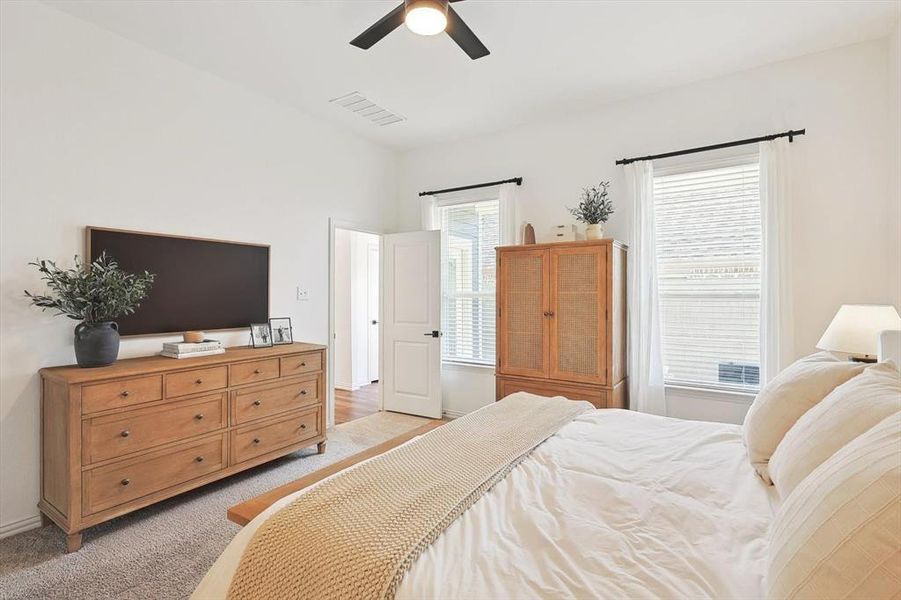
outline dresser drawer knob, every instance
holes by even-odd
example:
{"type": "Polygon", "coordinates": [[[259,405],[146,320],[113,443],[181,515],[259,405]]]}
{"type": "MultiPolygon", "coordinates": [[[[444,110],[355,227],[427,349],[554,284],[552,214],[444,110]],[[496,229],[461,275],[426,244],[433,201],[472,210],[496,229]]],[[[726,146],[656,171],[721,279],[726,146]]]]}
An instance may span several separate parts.
{"type": "Polygon", "coordinates": [[[200,419],[201,421],[204,417],[205,416],[201,413],[198,413],[194,418],[199,421],[200,419]]]}
{"type": "Polygon", "coordinates": [[[261,374],[261,370],[259,369],[255,369],[254,372],[254,374],[261,374]]]}
{"type": "Polygon", "coordinates": [[[130,433],[130,431],[128,430],[124,430],[120,433],[121,437],[125,438],[129,437],[130,433]]]}
{"type": "Polygon", "coordinates": [[[300,426],[300,429],[306,429],[306,425],[302,423],[300,426]]]}
{"type": "Polygon", "coordinates": [[[255,400],[253,403],[254,406],[260,406],[262,404],[261,400],[257,399],[259,400],[255,400]]]}
{"type": "Polygon", "coordinates": [[[195,382],[195,384],[199,385],[203,383],[203,379],[202,378],[198,378],[195,382]]]}
{"type": "Polygon", "coordinates": [[[258,438],[254,438],[253,440],[253,444],[257,445],[258,444],[262,441],[258,438]]]}
{"type": "Polygon", "coordinates": [[[130,479],[126,478],[124,479],[122,479],[120,483],[121,483],[122,486],[128,486],[130,483],[130,479]]]}
{"type": "Polygon", "coordinates": [[[126,390],[124,391],[122,391],[120,395],[124,398],[126,398],[129,396],[129,392],[126,390]]]}
{"type": "Polygon", "coordinates": [[[197,456],[195,459],[196,462],[201,463],[204,461],[204,457],[202,456],[197,456]]]}
{"type": "Polygon", "coordinates": [[[301,362],[300,365],[301,367],[305,367],[306,365],[306,363],[305,362],[301,362]]]}
{"type": "Polygon", "coordinates": [[[302,395],[306,395],[307,394],[307,390],[301,390],[300,394],[302,395]]]}

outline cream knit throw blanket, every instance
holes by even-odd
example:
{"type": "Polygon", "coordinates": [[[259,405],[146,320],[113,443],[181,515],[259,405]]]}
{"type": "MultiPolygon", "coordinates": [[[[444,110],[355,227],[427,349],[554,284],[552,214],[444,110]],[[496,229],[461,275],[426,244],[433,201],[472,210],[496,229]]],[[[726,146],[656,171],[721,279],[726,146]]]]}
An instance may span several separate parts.
{"type": "Polygon", "coordinates": [[[392,599],[403,576],[415,560],[445,528],[507,474],[537,446],[578,415],[594,408],[589,403],[518,393],[440,427],[412,441],[322,482],[270,517],[257,531],[243,554],[229,588],[229,599],[392,599]]]}

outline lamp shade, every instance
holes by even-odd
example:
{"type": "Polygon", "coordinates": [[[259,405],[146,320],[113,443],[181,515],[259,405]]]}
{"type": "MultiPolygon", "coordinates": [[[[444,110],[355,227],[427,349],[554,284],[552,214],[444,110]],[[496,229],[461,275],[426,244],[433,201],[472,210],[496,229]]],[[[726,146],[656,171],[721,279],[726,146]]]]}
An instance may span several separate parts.
{"type": "Polygon", "coordinates": [[[881,331],[901,329],[901,317],[895,308],[890,305],[842,305],[829,325],[817,344],[817,348],[828,351],[841,352],[856,355],[875,355],[877,350],[877,340],[881,331]]]}

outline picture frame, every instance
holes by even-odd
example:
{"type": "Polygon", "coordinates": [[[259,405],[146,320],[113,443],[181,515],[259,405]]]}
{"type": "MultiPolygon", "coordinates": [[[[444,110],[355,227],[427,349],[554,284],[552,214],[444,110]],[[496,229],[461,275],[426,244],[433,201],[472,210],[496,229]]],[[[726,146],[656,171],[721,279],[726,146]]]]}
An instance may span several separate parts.
{"type": "Polygon", "coordinates": [[[272,331],[268,322],[264,323],[254,323],[250,325],[251,339],[253,348],[263,348],[272,347],[273,345],[272,331]]]}
{"type": "Polygon", "coordinates": [[[270,318],[269,323],[271,338],[274,345],[287,345],[293,343],[293,331],[290,317],[280,317],[278,318],[270,318]]]}

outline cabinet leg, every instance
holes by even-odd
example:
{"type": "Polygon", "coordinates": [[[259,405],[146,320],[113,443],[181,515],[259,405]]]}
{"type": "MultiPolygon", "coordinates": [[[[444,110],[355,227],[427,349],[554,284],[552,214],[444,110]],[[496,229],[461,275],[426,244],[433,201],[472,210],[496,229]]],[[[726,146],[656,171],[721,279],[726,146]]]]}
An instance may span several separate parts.
{"type": "Polygon", "coordinates": [[[324,454],[326,450],[326,441],[322,441],[317,444],[317,453],[320,454],[324,454]]]}
{"type": "Polygon", "coordinates": [[[70,553],[78,551],[82,545],[82,532],[76,532],[78,533],[67,534],[66,539],[66,552],[70,553]]]}

